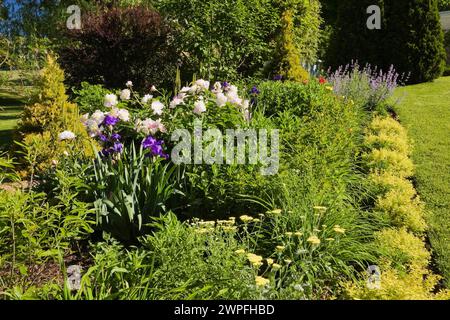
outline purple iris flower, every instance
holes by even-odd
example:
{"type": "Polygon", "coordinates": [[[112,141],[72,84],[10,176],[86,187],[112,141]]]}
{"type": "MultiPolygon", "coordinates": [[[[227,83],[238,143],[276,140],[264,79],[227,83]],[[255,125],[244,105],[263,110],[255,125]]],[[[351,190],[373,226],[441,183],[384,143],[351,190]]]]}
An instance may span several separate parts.
{"type": "Polygon", "coordinates": [[[117,141],[121,139],[121,138],[120,134],[116,133],[112,133],[110,138],[112,139],[110,140],[114,140],[117,141]]]}
{"type": "Polygon", "coordinates": [[[162,157],[166,159],[168,158],[168,155],[164,153],[162,146],[165,142],[162,140],[158,140],[152,136],[148,136],[143,140],[142,144],[143,148],[148,149],[150,150],[152,154],[158,156],[162,157]]]}
{"type": "Polygon", "coordinates": [[[255,87],[254,85],[250,91],[251,94],[256,95],[260,94],[260,92],[256,86],[255,87]]]}
{"type": "Polygon", "coordinates": [[[121,143],[116,142],[111,149],[113,150],[113,152],[117,153],[121,153],[123,149],[123,144],[121,143]]]}
{"type": "Polygon", "coordinates": [[[104,119],[103,124],[107,126],[112,126],[116,125],[119,121],[119,119],[110,115],[107,115],[104,119]]]}
{"type": "Polygon", "coordinates": [[[230,85],[229,83],[225,81],[225,82],[222,83],[222,87],[225,89],[226,89],[231,86],[230,85]]]}
{"type": "Polygon", "coordinates": [[[283,77],[281,76],[283,75],[275,75],[273,79],[276,81],[281,81],[283,77]]]}
{"type": "Polygon", "coordinates": [[[108,137],[107,139],[106,135],[102,134],[98,134],[100,135],[98,136],[101,141],[106,142],[108,141],[108,137]]]}

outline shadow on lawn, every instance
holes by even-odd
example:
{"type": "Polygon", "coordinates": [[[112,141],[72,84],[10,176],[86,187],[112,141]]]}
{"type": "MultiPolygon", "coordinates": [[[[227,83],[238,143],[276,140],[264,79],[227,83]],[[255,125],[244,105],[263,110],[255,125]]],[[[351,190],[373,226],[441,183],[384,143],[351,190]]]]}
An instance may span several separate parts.
{"type": "Polygon", "coordinates": [[[10,92],[4,89],[0,89],[0,150],[6,150],[11,149],[13,142],[14,129],[16,122],[20,117],[23,110],[24,100],[10,92]]]}

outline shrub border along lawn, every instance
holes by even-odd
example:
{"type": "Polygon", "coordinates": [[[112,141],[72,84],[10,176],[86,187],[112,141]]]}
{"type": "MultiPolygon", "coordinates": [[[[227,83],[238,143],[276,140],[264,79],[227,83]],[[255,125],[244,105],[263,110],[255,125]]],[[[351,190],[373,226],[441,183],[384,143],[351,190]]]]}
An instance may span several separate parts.
{"type": "Polygon", "coordinates": [[[445,278],[446,286],[450,287],[450,171],[449,167],[450,159],[450,141],[448,137],[450,130],[450,110],[448,102],[450,98],[450,77],[444,77],[431,82],[397,89],[396,97],[402,100],[395,105],[395,110],[398,114],[401,123],[405,125],[414,141],[414,151],[411,157],[417,166],[415,181],[418,192],[424,200],[429,213],[426,218],[427,222],[430,226],[428,233],[433,251],[435,266],[445,278]]]}
{"type": "Polygon", "coordinates": [[[425,214],[424,206],[408,178],[412,176],[414,167],[410,157],[410,150],[406,130],[395,120],[390,117],[375,116],[366,131],[365,141],[368,151],[362,155],[369,170],[369,179],[378,193],[373,210],[373,212],[387,222],[387,227],[375,233],[375,244],[381,253],[378,263],[381,274],[378,285],[370,288],[367,284],[367,275],[363,275],[364,280],[354,283],[344,284],[348,296],[355,299],[366,299],[423,300],[450,299],[450,290],[444,290],[434,293],[441,277],[435,274],[428,268],[431,261],[431,254],[425,246],[424,232],[427,228],[424,218],[425,214]]]}

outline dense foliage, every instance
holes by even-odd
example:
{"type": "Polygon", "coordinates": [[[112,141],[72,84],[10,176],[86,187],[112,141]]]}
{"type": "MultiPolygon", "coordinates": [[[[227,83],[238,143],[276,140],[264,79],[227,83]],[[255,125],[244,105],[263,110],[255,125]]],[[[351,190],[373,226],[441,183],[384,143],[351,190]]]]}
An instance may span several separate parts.
{"type": "Polygon", "coordinates": [[[328,54],[327,64],[335,68],[356,59],[362,63],[371,63],[386,71],[392,63],[400,73],[410,74],[410,82],[419,82],[430,81],[441,75],[444,67],[445,55],[443,44],[443,33],[441,27],[437,4],[437,0],[397,1],[384,0],[376,1],[353,1],[349,0],[342,3],[339,7],[338,18],[332,44],[328,54]],[[365,24],[369,16],[366,12],[367,7],[371,5],[378,5],[381,9],[381,29],[369,30],[365,24]]]}
{"type": "Polygon", "coordinates": [[[101,83],[110,88],[116,88],[122,86],[129,78],[133,78],[135,87],[142,89],[147,89],[154,85],[162,85],[169,86],[174,82],[177,59],[177,50],[169,27],[160,15],[153,10],[142,7],[133,7],[131,8],[113,8],[98,12],[92,12],[84,16],[82,29],[67,30],[66,35],[71,41],[59,49],[60,61],[67,74],[68,83],[72,85],[78,85],[82,82],[101,83]]]}

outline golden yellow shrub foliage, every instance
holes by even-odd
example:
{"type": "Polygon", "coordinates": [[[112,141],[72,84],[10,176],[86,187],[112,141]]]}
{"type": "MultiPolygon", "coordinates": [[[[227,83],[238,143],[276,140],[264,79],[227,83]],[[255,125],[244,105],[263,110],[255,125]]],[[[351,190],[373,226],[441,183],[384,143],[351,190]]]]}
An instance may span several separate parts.
{"type": "Polygon", "coordinates": [[[421,300],[450,299],[450,291],[444,290],[435,293],[435,289],[439,282],[441,277],[432,273],[428,268],[431,257],[430,252],[426,249],[424,239],[410,232],[419,234],[425,230],[427,226],[424,217],[424,205],[420,200],[412,184],[407,178],[412,176],[414,167],[409,157],[411,150],[406,131],[398,122],[389,117],[375,117],[366,131],[365,146],[370,150],[362,155],[370,171],[369,178],[380,193],[375,203],[374,211],[388,215],[391,225],[397,228],[387,228],[375,233],[374,245],[378,247],[382,257],[378,263],[381,273],[379,281],[379,287],[367,285],[368,273],[362,273],[359,281],[353,282],[347,282],[343,284],[346,295],[353,299],[400,300],[421,300]]]}
{"type": "Polygon", "coordinates": [[[46,64],[41,72],[37,88],[37,94],[33,98],[31,104],[26,106],[23,113],[21,121],[19,123],[18,130],[22,137],[22,141],[26,146],[28,152],[33,152],[36,160],[36,169],[43,170],[49,167],[52,161],[60,158],[64,150],[70,149],[72,154],[76,154],[82,157],[94,155],[90,140],[84,127],[81,123],[77,105],[67,101],[68,98],[65,92],[64,81],[64,73],[57,63],[54,57],[48,55],[46,64]],[[77,136],[76,140],[70,146],[67,146],[68,142],[58,141],[58,135],[65,130],[72,131],[77,136]]]}

